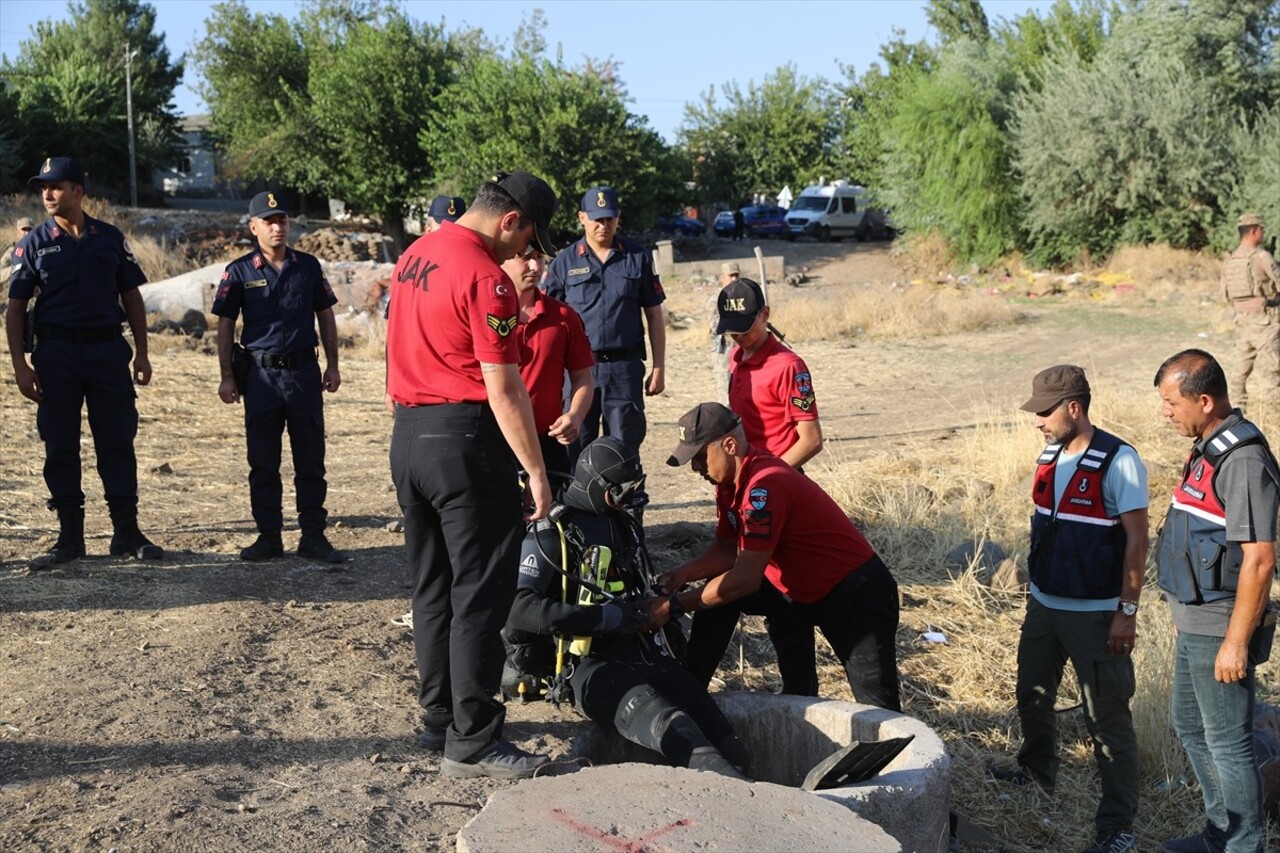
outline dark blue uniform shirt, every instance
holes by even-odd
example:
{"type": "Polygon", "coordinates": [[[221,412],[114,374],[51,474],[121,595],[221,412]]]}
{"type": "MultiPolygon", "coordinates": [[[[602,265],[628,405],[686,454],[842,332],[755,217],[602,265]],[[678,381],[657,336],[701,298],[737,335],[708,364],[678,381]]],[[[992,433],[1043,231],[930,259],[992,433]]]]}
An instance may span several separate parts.
{"type": "Polygon", "coordinates": [[[643,357],[645,337],[641,316],[643,309],[661,305],[665,297],[659,278],[654,272],[651,253],[642,247],[615,237],[614,246],[602,264],[583,238],[563,250],[549,265],[545,289],[547,294],[568,304],[581,315],[592,348],[596,351],[618,349],[637,350],[636,358],[643,357]]]}
{"type": "Polygon", "coordinates": [[[248,349],[276,353],[292,353],[314,349],[318,343],[315,314],[336,304],[337,299],[323,274],[319,261],[310,254],[288,249],[279,274],[258,250],[229,263],[218,288],[212,310],[215,315],[235,320],[242,312],[245,320],[240,342],[248,349]]]}
{"type": "Polygon", "coordinates": [[[37,324],[73,328],[118,327],[126,318],[119,296],[147,282],[122,233],[113,226],[87,216],[79,240],[66,233],[52,218],[40,224],[19,241],[14,251],[9,298],[28,299],[39,293],[35,311],[37,324]]]}

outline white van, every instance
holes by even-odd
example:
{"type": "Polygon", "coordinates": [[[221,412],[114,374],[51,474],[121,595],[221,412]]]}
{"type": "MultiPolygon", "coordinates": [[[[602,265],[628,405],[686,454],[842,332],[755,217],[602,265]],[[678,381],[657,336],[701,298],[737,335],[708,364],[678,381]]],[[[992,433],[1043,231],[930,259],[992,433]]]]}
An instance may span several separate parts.
{"type": "Polygon", "coordinates": [[[889,235],[883,211],[870,207],[870,193],[865,187],[840,180],[830,184],[822,184],[804,188],[785,215],[786,239],[791,241],[800,236],[812,236],[822,241],[837,240],[851,236],[863,240],[873,237],[882,238],[889,235]]]}

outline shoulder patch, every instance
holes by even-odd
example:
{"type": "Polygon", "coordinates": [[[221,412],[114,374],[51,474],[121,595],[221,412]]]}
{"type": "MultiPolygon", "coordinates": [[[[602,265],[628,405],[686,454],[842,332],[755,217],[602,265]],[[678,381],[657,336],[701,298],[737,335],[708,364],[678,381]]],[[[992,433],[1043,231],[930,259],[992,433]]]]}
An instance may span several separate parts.
{"type": "Polygon", "coordinates": [[[754,510],[762,510],[766,507],[768,498],[768,492],[766,488],[760,487],[754,487],[749,492],[749,501],[754,510]]]}
{"type": "Polygon", "coordinates": [[[791,396],[791,404],[802,411],[807,412],[812,408],[816,400],[814,394],[809,394],[806,396],[791,396]]]}
{"type": "Polygon", "coordinates": [[[800,372],[795,375],[795,384],[797,392],[800,396],[808,396],[812,395],[813,391],[811,376],[810,372],[800,372]]]}
{"type": "Polygon", "coordinates": [[[23,247],[19,246],[15,248],[14,257],[22,258],[24,251],[23,247]]]}
{"type": "Polygon", "coordinates": [[[518,314],[505,318],[501,318],[491,314],[486,314],[487,324],[501,337],[507,337],[514,330],[518,323],[518,314]]]}

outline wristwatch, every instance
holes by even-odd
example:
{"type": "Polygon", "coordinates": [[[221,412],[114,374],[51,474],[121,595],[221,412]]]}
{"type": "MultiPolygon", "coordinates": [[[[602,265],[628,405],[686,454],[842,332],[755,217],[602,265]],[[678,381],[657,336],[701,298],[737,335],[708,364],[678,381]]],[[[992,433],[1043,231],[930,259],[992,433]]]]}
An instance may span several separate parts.
{"type": "Polygon", "coordinates": [[[668,597],[669,611],[669,618],[673,620],[678,618],[686,613],[685,609],[681,606],[677,595],[673,593],[668,597]]]}
{"type": "Polygon", "coordinates": [[[1138,602],[1134,601],[1124,600],[1123,599],[1119,601],[1118,609],[1124,616],[1129,617],[1136,616],[1139,606],[1138,602]]]}

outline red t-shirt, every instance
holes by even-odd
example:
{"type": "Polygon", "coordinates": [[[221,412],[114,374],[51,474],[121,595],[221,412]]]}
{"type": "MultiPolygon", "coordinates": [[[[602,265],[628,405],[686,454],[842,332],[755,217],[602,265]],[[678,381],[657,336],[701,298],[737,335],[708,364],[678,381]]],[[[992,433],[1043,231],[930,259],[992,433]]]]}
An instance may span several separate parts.
{"type": "Polygon", "coordinates": [[[770,583],[794,601],[807,604],[823,599],[840,580],[875,556],[873,548],[835,502],[816,483],[771,454],[752,448],[742,461],[737,483],[721,484],[717,490],[717,538],[736,541],[738,550],[772,552],[764,574],[770,583]]]}
{"type": "Polygon", "coordinates": [[[438,230],[415,241],[401,257],[392,275],[390,312],[387,325],[387,388],[395,402],[411,406],[488,400],[479,363],[519,364],[519,348],[517,339],[518,305],[514,286],[478,233],[446,221],[438,230]]]}
{"type": "Polygon", "coordinates": [[[594,360],[581,318],[566,304],[542,293],[534,288],[534,302],[528,322],[519,324],[516,336],[520,347],[520,372],[529,393],[537,432],[544,434],[563,411],[564,371],[576,371],[591,367],[594,360]]]}
{"type": "Polygon", "coordinates": [[[748,359],[743,359],[741,348],[735,346],[730,358],[729,408],[742,418],[744,431],[749,442],[779,456],[786,452],[798,439],[796,422],[818,420],[818,410],[810,373],[803,359],[771,334],[761,348],[748,359]]]}

